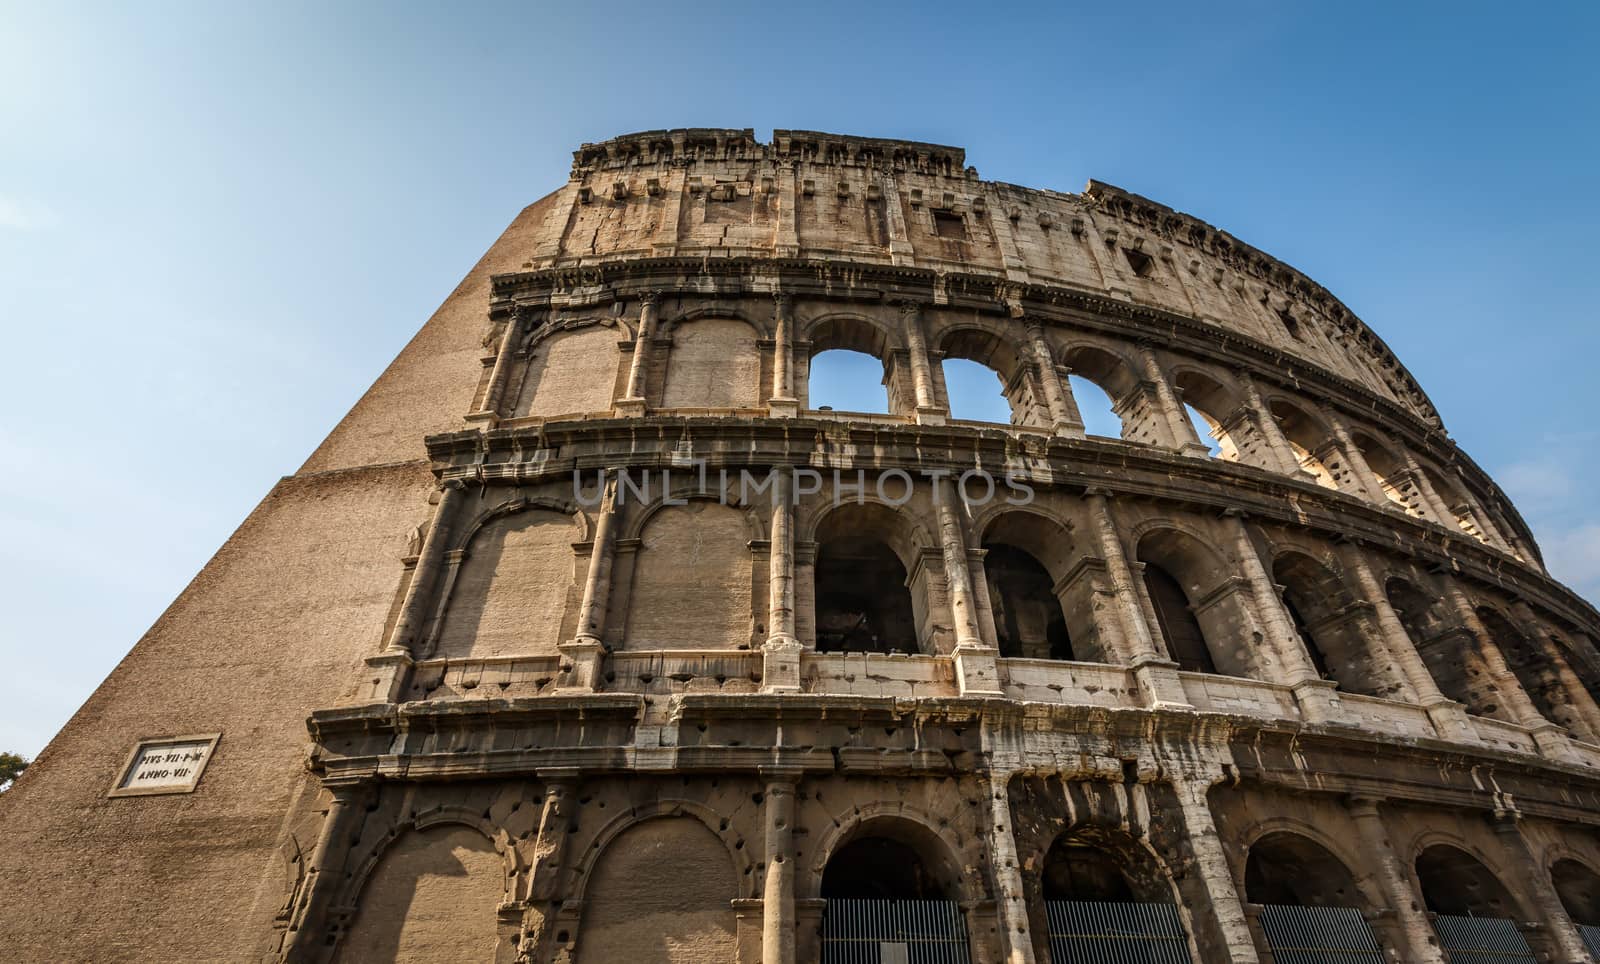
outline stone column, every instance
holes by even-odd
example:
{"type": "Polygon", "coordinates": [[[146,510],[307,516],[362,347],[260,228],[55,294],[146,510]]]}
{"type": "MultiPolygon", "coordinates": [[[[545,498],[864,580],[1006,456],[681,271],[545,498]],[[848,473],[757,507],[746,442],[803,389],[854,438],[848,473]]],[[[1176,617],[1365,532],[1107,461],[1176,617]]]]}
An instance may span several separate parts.
{"type": "Polygon", "coordinates": [[[958,684],[963,695],[1000,695],[995,650],[984,645],[978,627],[976,595],[972,587],[961,509],[956,484],[945,474],[935,481],[934,497],[939,524],[939,538],[956,637],[955,660],[958,684]]]}
{"type": "Polygon", "coordinates": [[[557,912],[562,902],[560,887],[572,819],[573,799],[578,779],[577,770],[563,768],[547,779],[539,825],[529,861],[526,892],[523,896],[528,909],[525,918],[519,960],[545,961],[551,958],[557,912]]]}
{"type": "Polygon", "coordinates": [[[912,373],[918,420],[938,423],[946,414],[937,404],[927,348],[921,322],[920,307],[913,303],[901,304],[901,316],[912,373]]]}
{"type": "Polygon", "coordinates": [[[1509,852],[1515,855],[1519,864],[1526,869],[1527,878],[1537,911],[1544,926],[1542,930],[1548,944],[1547,950],[1555,952],[1555,959],[1572,964],[1594,964],[1594,957],[1589,954],[1579,932],[1568,914],[1550,877],[1548,868],[1544,866],[1522,832],[1518,815],[1513,812],[1497,814],[1495,828],[1509,852]]]}
{"type": "Polygon", "coordinates": [[[1573,729],[1587,742],[1600,744],[1600,709],[1560,648],[1551,638],[1532,609],[1525,601],[1518,599],[1512,603],[1512,610],[1522,624],[1531,641],[1556,674],[1569,705],[1580,726],[1573,729]]]}
{"type": "Polygon", "coordinates": [[[1243,392],[1245,402],[1252,413],[1264,439],[1285,473],[1299,477],[1309,477],[1310,473],[1303,469],[1300,459],[1284,434],[1280,425],[1261,396],[1257,387],[1248,372],[1241,370],[1235,373],[1243,392]]]}
{"type": "Polygon", "coordinates": [[[796,635],[795,604],[795,579],[793,466],[774,466],[770,522],[768,635],[763,648],[763,690],[767,692],[800,692],[800,655],[803,647],[796,635]]]}
{"type": "Polygon", "coordinates": [[[1286,677],[1282,682],[1291,687],[1307,721],[1317,723],[1336,721],[1339,717],[1339,699],[1334,690],[1335,684],[1321,678],[1289,616],[1286,608],[1258,552],[1241,513],[1230,509],[1224,513],[1233,531],[1237,563],[1251,588],[1258,615],[1286,677]]]}
{"type": "Polygon", "coordinates": [[[558,646],[559,651],[571,660],[570,684],[572,688],[591,691],[598,688],[605,648],[603,641],[615,560],[617,506],[619,497],[617,473],[621,470],[609,469],[610,478],[602,481],[602,496],[596,523],[580,607],[576,638],[558,646]]]}
{"type": "Polygon", "coordinates": [[[779,292],[775,297],[775,339],[772,388],[769,404],[769,414],[775,417],[794,417],[798,415],[799,403],[794,391],[793,376],[793,335],[790,314],[790,296],[779,292]]]}
{"type": "Polygon", "coordinates": [[[1394,851],[1376,798],[1356,796],[1349,799],[1347,808],[1355,824],[1361,850],[1372,862],[1371,873],[1385,901],[1394,914],[1396,923],[1393,934],[1402,945],[1393,949],[1409,964],[1445,964],[1445,957],[1435,941],[1431,922],[1423,906],[1420,895],[1412,882],[1413,878],[1394,851]]]}
{"type": "Polygon", "coordinates": [[[795,876],[793,834],[797,772],[773,771],[768,773],[764,799],[765,825],[765,869],[763,896],[762,964],[796,964],[796,925],[794,891],[795,876]]]}
{"type": "Polygon", "coordinates": [[[325,941],[330,911],[342,878],[336,869],[346,861],[353,829],[360,816],[359,797],[364,796],[364,788],[341,786],[327,788],[332,797],[306,871],[306,877],[291,917],[291,924],[282,959],[289,964],[308,964],[322,959],[327,950],[325,941]]]}
{"type": "Polygon", "coordinates": [[[1460,532],[1459,523],[1455,515],[1440,496],[1428,476],[1406,446],[1397,444],[1395,448],[1400,452],[1405,465],[1411,475],[1419,493],[1428,510],[1431,519],[1453,532],[1460,532]]]}
{"type": "Polygon", "coordinates": [[[1179,774],[1171,785],[1179,801],[1197,876],[1209,899],[1206,906],[1191,906],[1191,914],[1210,913],[1223,946],[1215,949],[1219,953],[1206,964],[1259,964],[1255,943],[1225,850],[1211,814],[1208,797],[1209,783],[1179,774]]]}
{"type": "Polygon", "coordinates": [[[1346,542],[1341,548],[1341,555],[1347,569],[1354,576],[1360,596],[1371,603],[1385,647],[1401,670],[1413,697],[1423,707],[1441,738],[1469,742],[1478,742],[1477,733],[1466,716],[1464,706],[1443,696],[1410,636],[1392,606],[1385,590],[1379,584],[1366,558],[1362,546],[1346,542]]]}
{"type": "Polygon", "coordinates": [[[521,332],[524,322],[528,315],[524,309],[515,309],[507,321],[501,337],[487,388],[478,414],[498,416],[506,382],[509,377],[511,366],[510,360],[517,335],[521,332]]]}
{"type": "Polygon", "coordinates": [[[1026,895],[1011,820],[1008,789],[1010,772],[991,771],[989,778],[989,851],[996,892],[998,924],[1001,932],[1001,960],[1007,964],[1031,964],[1035,961],[1026,895]]]}
{"type": "Polygon", "coordinates": [[[1168,428],[1172,440],[1170,445],[1182,454],[1209,458],[1210,448],[1200,441],[1197,433],[1175,393],[1151,346],[1146,343],[1139,346],[1139,354],[1143,370],[1143,376],[1154,388],[1157,402],[1168,428]]]}
{"type": "Polygon", "coordinates": [[[640,317],[631,360],[626,395],[615,404],[618,410],[628,414],[642,415],[646,407],[646,377],[651,349],[655,334],[657,312],[658,292],[648,292],[642,297],[640,317]]]}
{"type": "Polygon", "coordinates": [[[1085,434],[1083,422],[1070,393],[1070,389],[1064,384],[1042,327],[1038,325],[1031,325],[1028,330],[1030,344],[1056,434],[1081,438],[1085,434]]]}
{"type": "Polygon", "coordinates": [[[1108,491],[1092,487],[1085,492],[1101,553],[1111,585],[1115,618],[1127,651],[1117,655],[1132,668],[1149,707],[1156,708],[1190,708],[1177,671],[1177,665],[1155,642],[1151,625],[1145,618],[1134,576],[1122,547],[1121,539],[1108,503],[1108,491]]]}

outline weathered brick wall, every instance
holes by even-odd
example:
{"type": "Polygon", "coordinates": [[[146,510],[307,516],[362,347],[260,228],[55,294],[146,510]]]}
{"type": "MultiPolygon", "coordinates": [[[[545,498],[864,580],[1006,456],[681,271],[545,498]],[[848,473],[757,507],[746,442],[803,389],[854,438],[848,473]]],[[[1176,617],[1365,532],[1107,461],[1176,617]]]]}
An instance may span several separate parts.
{"type": "Polygon", "coordinates": [[[555,654],[575,577],[573,543],[577,533],[572,518],[552,511],[534,509],[490,521],[471,541],[453,588],[436,653],[438,657],[477,657],[555,654]]]}
{"type": "Polygon", "coordinates": [[[391,846],[366,882],[359,909],[335,959],[338,964],[375,964],[398,961],[492,961],[497,938],[495,909],[505,896],[502,861],[489,840],[476,830],[457,825],[409,833],[391,846]]]}

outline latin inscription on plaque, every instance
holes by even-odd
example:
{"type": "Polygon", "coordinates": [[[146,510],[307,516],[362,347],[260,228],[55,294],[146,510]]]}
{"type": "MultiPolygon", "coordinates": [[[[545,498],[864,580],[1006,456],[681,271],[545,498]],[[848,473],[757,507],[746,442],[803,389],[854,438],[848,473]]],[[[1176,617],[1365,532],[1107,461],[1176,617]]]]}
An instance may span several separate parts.
{"type": "Polygon", "coordinates": [[[219,734],[208,734],[143,740],[134,749],[116,784],[110,792],[110,796],[150,795],[193,792],[215,748],[219,734]]]}

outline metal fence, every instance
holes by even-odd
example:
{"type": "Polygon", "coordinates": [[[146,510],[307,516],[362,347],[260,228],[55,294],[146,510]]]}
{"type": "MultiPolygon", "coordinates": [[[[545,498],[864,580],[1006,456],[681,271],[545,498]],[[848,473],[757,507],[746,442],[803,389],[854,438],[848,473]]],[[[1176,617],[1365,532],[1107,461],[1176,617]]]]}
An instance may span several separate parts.
{"type": "Polygon", "coordinates": [[[834,898],[828,900],[823,915],[821,964],[970,964],[969,945],[965,917],[956,902],[932,900],[883,900],[834,898]]]}
{"type": "Polygon", "coordinates": [[[1051,964],[1190,964],[1187,940],[1177,907],[1170,904],[1119,902],[1046,901],[1051,964]]]}
{"type": "Polygon", "coordinates": [[[1595,959],[1600,960],[1600,925],[1584,924],[1576,924],[1586,948],[1595,959]]]}
{"type": "Polygon", "coordinates": [[[1260,924],[1276,964],[1385,964],[1384,954],[1359,910],[1346,907],[1311,907],[1287,905],[1262,905],[1260,924]]]}
{"type": "Polygon", "coordinates": [[[1434,918],[1434,927],[1442,947],[1448,954],[1451,964],[1535,964],[1537,959],[1524,939],[1515,922],[1506,919],[1466,917],[1436,914],[1434,918]]]}

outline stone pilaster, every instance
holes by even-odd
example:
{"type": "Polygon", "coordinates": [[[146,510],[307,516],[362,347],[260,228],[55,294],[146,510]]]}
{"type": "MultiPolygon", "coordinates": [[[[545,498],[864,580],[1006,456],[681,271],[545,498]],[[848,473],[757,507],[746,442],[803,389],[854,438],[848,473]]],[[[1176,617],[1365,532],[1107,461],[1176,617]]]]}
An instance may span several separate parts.
{"type": "Polygon", "coordinates": [[[1035,959],[1025,890],[1011,820],[1009,800],[1009,772],[993,771],[989,774],[989,815],[988,828],[990,862],[995,884],[997,904],[997,921],[1001,937],[1000,953],[1003,964],[1033,964],[1035,959]]]}
{"type": "Polygon", "coordinates": [[[605,650],[603,641],[616,553],[616,519],[619,499],[617,470],[609,470],[610,478],[602,482],[602,493],[580,608],[577,632],[573,640],[561,644],[557,647],[570,662],[569,685],[575,689],[592,691],[598,687],[605,650]]]}
{"type": "Polygon", "coordinates": [[[929,356],[922,326],[920,307],[912,302],[901,305],[900,311],[912,375],[918,421],[939,424],[945,419],[947,413],[936,402],[929,356]]]}
{"type": "Polygon", "coordinates": [[[1548,870],[1530,844],[1522,830],[1520,819],[1515,813],[1502,813],[1495,819],[1495,828],[1509,852],[1516,856],[1516,865],[1522,868],[1543,927],[1542,936],[1556,959],[1567,964],[1594,964],[1595,958],[1588,953],[1580,934],[1567,912],[1553,883],[1548,870]]]}
{"type": "Polygon", "coordinates": [[[1132,668],[1148,706],[1155,708],[1190,708],[1176,665],[1155,641],[1151,624],[1145,618],[1134,576],[1122,547],[1121,539],[1108,503],[1108,493],[1102,489],[1088,489],[1085,494],[1112,592],[1114,616],[1119,631],[1114,637],[1123,641],[1127,651],[1116,655],[1132,668]]]}
{"type": "Polygon", "coordinates": [[[763,883],[762,964],[796,964],[795,854],[793,840],[793,829],[797,773],[780,771],[767,773],[764,800],[765,832],[765,874],[763,883]]]}
{"type": "Polygon", "coordinates": [[[1169,435],[1171,447],[1183,454],[1209,458],[1210,450],[1199,438],[1151,346],[1147,344],[1141,344],[1138,348],[1143,378],[1153,387],[1156,403],[1159,408],[1169,435]]]}
{"type": "Polygon", "coordinates": [[[1432,926],[1412,877],[1395,853],[1377,800],[1369,797],[1353,797],[1348,801],[1347,808],[1355,824],[1362,852],[1367,858],[1373,879],[1394,916],[1395,928],[1389,929],[1390,943],[1400,945],[1394,948],[1408,964],[1445,964],[1445,957],[1435,941],[1432,926]]]}
{"type": "Polygon", "coordinates": [[[561,883],[573,815],[573,801],[577,780],[576,771],[565,770],[547,779],[538,830],[529,859],[526,890],[521,896],[526,908],[518,962],[542,962],[550,959],[553,952],[555,921],[561,902],[561,883]]]}
{"type": "Polygon", "coordinates": [[[799,410],[799,403],[794,390],[793,365],[793,339],[790,296],[780,293],[775,296],[775,337],[771,395],[769,399],[769,414],[775,417],[795,417],[799,410]]]}
{"type": "Polygon", "coordinates": [[[795,595],[794,507],[792,466],[776,466],[774,470],[770,524],[768,634],[763,650],[763,690],[769,692],[798,692],[800,688],[800,655],[803,647],[796,634],[795,595]]]}
{"type": "Polygon", "coordinates": [[[1179,801],[1187,837],[1195,864],[1195,871],[1209,899],[1206,906],[1189,908],[1192,914],[1209,914],[1223,946],[1211,949],[1219,955],[1205,964],[1259,964],[1259,957],[1233,873],[1210,809],[1208,794],[1210,783],[1180,774],[1172,786],[1179,801]]]}
{"type": "Polygon", "coordinates": [[[355,824],[360,817],[360,802],[365,793],[364,788],[341,786],[328,789],[331,799],[306,871],[307,876],[300,890],[298,902],[291,916],[290,927],[282,954],[285,964],[309,964],[323,959],[327,951],[326,941],[331,909],[343,877],[335,871],[346,862],[355,824]]]}
{"type": "Polygon", "coordinates": [[[1085,433],[1083,421],[1070,392],[1057,366],[1042,327],[1033,324],[1028,331],[1029,342],[1056,434],[1073,437],[1083,437],[1085,433]]]}
{"type": "Polygon", "coordinates": [[[996,662],[997,652],[984,644],[978,626],[976,595],[972,587],[961,507],[956,485],[947,476],[936,480],[934,493],[939,523],[939,539],[956,636],[955,658],[958,684],[963,695],[1000,695],[996,662]]]}

